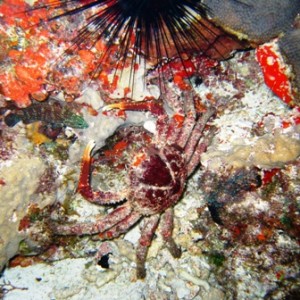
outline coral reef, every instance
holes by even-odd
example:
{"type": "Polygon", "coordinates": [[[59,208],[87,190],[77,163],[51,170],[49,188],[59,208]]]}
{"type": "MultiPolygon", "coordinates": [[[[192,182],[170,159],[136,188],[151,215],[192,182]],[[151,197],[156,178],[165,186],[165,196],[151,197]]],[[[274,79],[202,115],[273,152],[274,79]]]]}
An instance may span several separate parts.
{"type": "Polygon", "coordinates": [[[268,169],[269,168],[281,167],[287,163],[295,160],[300,154],[300,144],[299,137],[293,133],[292,136],[285,134],[276,133],[274,134],[266,134],[259,138],[253,138],[253,140],[249,139],[246,144],[242,140],[240,144],[235,144],[229,152],[228,150],[222,151],[214,151],[213,146],[211,147],[209,152],[203,155],[205,161],[209,161],[209,167],[213,169],[215,168],[219,168],[224,165],[236,167],[248,167],[255,166],[268,169]]]}
{"type": "MultiPolygon", "coordinates": [[[[1,109],[0,124],[0,266],[4,267],[0,279],[0,297],[6,299],[170,299],[290,299],[299,293],[299,243],[300,239],[299,208],[300,175],[299,170],[299,133],[300,115],[298,91],[298,57],[294,51],[298,49],[298,21],[294,19],[299,10],[299,1],[203,1],[212,8],[208,17],[217,22],[209,27],[215,33],[209,42],[211,53],[183,53],[181,57],[170,57],[164,60],[145,60],[142,56],[132,64],[118,65],[118,40],[112,43],[106,60],[101,60],[102,54],[107,52],[106,35],[92,45],[85,41],[75,49],[72,41],[93,13],[93,9],[40,24],[57,12],[66,12],[66,6],[89,4],[93,1],[38,1],[45,5],[36,11],[22,0],[5,0],[0,2],[0,105],[1,109]],[[164,227],[159,224],[149,247],[144,267],[148,273],[144,280],[137,280],[134,250],[141,236],[144,220],[132,227],[118,237],[105,241],[99,235],[68,236],[55,231],[56,224],[94,224],[117,209],[114,200],[121,200],[120,205],[124,205],[125,199],[109,199],[112,206],[91,204],[77,191],[83,151],[92,139],[96,144],[91,163],[91,187],[113,192],[126,189],[129,162],[142,146],[150,144],[154,135],[158,137],[157,144],[161,142],[164,125],[171,119],[181,133],[184,116],[191,117],[177,102],[179,96],[193,91],[196,117],[205,113],[209,107],[214,107],[216,114],[214,120],[202,130],[205,134],[214,128],[214,136],[206,152],[201,151],[186,183],[182,195],[174,208],[173,239],[183,252],[180,258],[174,258],[167,250],[164,227]],[[117,108],[119,101],[137,108],[142,100],[148,104],[143,111],[107,110],[107,104],[117,108]],[[61,121],[65,106],[79,118],[80,126],[61,121]],[[12,127],[6,126],[5,119],[10,113],[24,117],[12,127]],[[255,50],[247,49],[232,56],[233,44],[243,48],[269,41],[255,50]],[[58,109],[49,109],[48,95],[59,100],[58,109]],[[236,18],[227,18],[224,25],[222,14],[231,8],[236,18]],[[131,78],[134,67],[134,88],[128,84],[131,78]],[[226,31],[233,33],[238,37],[227,36],[226,31]],[[165,119],[160,117],[161,111],[166,112],[165,119]],[[159,103],[158,98],[171,100],[159,103]],[[39,116],[45,106],[48,110],[39,116]],[[273,13],[285,9],[283,14],[273,13]],[[248,39],[239,42],[237,37],[248,39]],[[261,61],[258,53],[264,53],[261,61]],[[279,80],[284,77],[284,86],[279,80]]],[[[164,132],[168,138],[175,126],[164,132]]]]}

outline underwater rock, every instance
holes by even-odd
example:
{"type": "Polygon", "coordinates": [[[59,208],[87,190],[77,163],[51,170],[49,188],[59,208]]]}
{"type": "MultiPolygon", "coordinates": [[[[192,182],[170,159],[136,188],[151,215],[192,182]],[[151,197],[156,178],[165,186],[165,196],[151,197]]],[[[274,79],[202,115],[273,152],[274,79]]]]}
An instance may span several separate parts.
{"type": "MultiPolygon", "coordinates": [[[[241,1],[229,0],[224,1],[216,0],[211,1],[204,1],[208,8],[208,14],[212,22],[220,26],[226,31],[236,36],[241,40],[247,40],[255,47],[260,44],[262,44],[279,37],[278,41],[280,53],[271,51],[268,55],[268,62],[274,61],[283,54],[284,58],[284,62],[290,70],[289,74],[285,74],[285,66],[282,66],[282,70],[276,70],[275,80],[277,85],[280,85],[282,80],[281,73],[289,79],[286,85],[292,85],[289,88],[292,92],[287,91],[278,93],[278,88],[273,89],[273,84],[269,85],[267,81],[266,83],[272,91],[290,105],[299,104],[300,74],[299,42],[300,38],[299,29],[292,30],[296,23],[297,16],[300,11],[300,2],[296,0],[286,0],[288,1],[272,0],[268,1],[262,0],[254,1],[245,0],[241,1]],[[281,94],[285,95],[282,98],[281,94]]],[[[262,66],[263,69],[269,65],[262,66]]]]}
{"type": "Polygon", "coordinates": [[[223,222],[220,216],[220,211],[223,206],[231,202],[236,202],[243,198],[244,194],[249,191],[251,191],[261,186],[262,182],[259,174],[258,169],[254,168],[246,169],[248,168],[241,168],[222,176],[218,174],[209,172],[210,171],[205,172],[200,181],[200,186],[205,192],[205,201],[206,201],[212,218],[214,222],[220,225],[223,225],[223,222]]]}
{"type": "Polygon", "coordinates": [[[233,0],[205,0],[204,3],[209,9],[209,15],[212,19],[213,22],[219,25],[224,29],[242,39],[245,39],[260,44],[278,36],[281,33],[290,29],[296,17],[300,10],[300,2],[297,0],[287,0],[283,1],[279,0],[258,0],[254,2],[250,0],[237,1],[233,0]]]}
{"type": "Polygon", "coordinates": [[[295,98],[299,100],[294,100],[296,104],[300,104],[300,60],[299,56],[300,50],[300,29],[296,29],[291,31],[290,31],[281,38],[278,43],[279,43],[279,48],[287,64],[287,65],[291,67],[291,70],[294,75],[294,78],[292,78],[292,82],[296,88],[296,96],[295,98]]]}
{"type": "Polygon", "coordinates": [[[10,165],[4,166],[0,169],[0,178],[3,179],[4,184],[0,184],[0,221],[0,271],[5,266],[6,262],[16,254],[18,250],[20,241],[24,238],[24,234],[19,232],[18,229],[20,220],[26,215],[28,206],[33,200],[33,196],[39,184],[39,179],[45,170],[45,165],[41,158],[24,156],[23,157],[15,158],[10,165]]]}
{"type": "Polygon", "coordinates": [[[211,169],[219,168],[223,165],[228,166],[232,166],[236,168],[255,166],[257,167],[266,168],[282,167],[286,163],[296,160],[300,153],[300,144],[299,140],[288,135],[277,133],[275,135],[267,134],[257,139],[258,138],[253,139],[250,144],[245,144],[242,142],[238,145],[233,146],[231,150],[223,152],[211,149],[211,151],[207,152],[202,155],[203,163],[207,162],[211,169]]]}

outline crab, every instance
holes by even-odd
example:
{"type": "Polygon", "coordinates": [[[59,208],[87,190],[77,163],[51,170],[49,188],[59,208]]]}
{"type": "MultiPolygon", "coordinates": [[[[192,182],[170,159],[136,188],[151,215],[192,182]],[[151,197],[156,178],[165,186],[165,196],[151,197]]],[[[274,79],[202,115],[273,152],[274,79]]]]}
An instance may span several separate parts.
{"type": "Polygon", "coordinates": [[[136,251],[136,274],[139,279],[146,277],[146,270],[145,266],[147,251],[160,221],[161,233],[166,245],[173,257],[177,258],[181,257],[181,249],[176,244],[172,236],[174,215],[173,208],[182,196],[188,178],[199,164],[201,155],[206,149],[214,135],[215,127],[211,126],[206,131],[206,125],[215,113],[215,108],[209,108],[198,118],[194,105],[194,94],[190,91],[178,97],[174,103],[180,108],[181,112],[170,117],[162,110],[157,109],[158,105],[151,101],[142,101],[136,105],[128,103],[120,103],[111,105],[108,109],[118,108],[125,110],[149,110],[158,114],[156,122],[156,131],[153,135],[152,141],[146,145],[141,146],[139,150],[135,150],[131,161],[127,167],[127,182],[128,188],[120,192],[93,190],[90,183],[90,177],[92,165],[92,152],[95,146],[95,142],[89,142],[83,153],[81,172],[78,187],[78,191],[84,198],[93,203],[101,205],[119,204],[113,211],[100,218],[94,223],[66,224],[57,224],[54,231],[60,235],[87,235],[98,234],[102,240],[115,238],[126,232],[143,218],[145,219],[142,228],[136,251]]]}

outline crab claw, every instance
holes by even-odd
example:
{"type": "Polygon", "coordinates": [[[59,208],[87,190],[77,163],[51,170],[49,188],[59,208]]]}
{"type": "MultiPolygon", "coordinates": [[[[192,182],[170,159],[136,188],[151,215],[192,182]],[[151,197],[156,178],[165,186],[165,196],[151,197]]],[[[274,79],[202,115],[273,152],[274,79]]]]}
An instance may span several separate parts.
{"type": "Polygon", "coordinates": [[[89,196],[85,194],[90,191],[90,175],[91,157],[91,153],[96,144],[95,141],[90,141],[87,145],[85,149],[83,154],[82,161],[81,173],[77,189],[77,193],[78,192],[84,196],[89,196]]]}
{"type": "Polygon", "coordinates": [[[110,191],[104,191],[99,188],[94,191],[91,185],[91,180],[92,158],[91,153],[95,145],[95,141],[90,141],[86,147],[83,154],[82,160],[81,171],[77,189],[77,192],[81,194],[84,198],[92,203],[103,205],[110,204],[114,204],[118,202],[123,201],[123,199],[127,197],[127,191],[120,191],[116,192],[110,191]]]}
{"type": "Polygon", "coordinates": [[[126,102],[120,102],[118,103],[114,103],[107,105],[105,105],[102,109],[102,111],[109,111],[115,109],[126,110],[127,108],[126,104],[128,103],[126,102]]]}
{"type": "Polygon", "coordinates": [[[157,102],[154,98],[151,97],[150,99],[147,99],[143,101],[136,102],[130,101],[132,102],[126,101],[122,101],[118,103],[115,103],[107,105],[103,107],[103,111],[108,111],[114,109],[126,110],[139,111],[149,111],[154,115],[159,116],[157,115],[162,115],[164,112],[163,108],[161,103],[157,102]]]}

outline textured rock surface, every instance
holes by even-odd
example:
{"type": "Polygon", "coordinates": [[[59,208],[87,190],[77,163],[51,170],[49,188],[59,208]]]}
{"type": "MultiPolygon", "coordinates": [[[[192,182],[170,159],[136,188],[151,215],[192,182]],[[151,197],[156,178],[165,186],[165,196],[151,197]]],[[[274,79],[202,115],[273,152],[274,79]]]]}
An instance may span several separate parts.
{"type": "Polygon", "coordinates": [[[296,93],[297,101],[295,101],[298,105],[300,102],[300,29],[295,29],[286,33],[279,41],[279,48],[285,59],[287,64],[291,67],[291,70],[294,75],[293,80],[294,84],[296,87],[296,93]]]}
{"type": "Polygon", "coordinates": [[[204,2],[210,10],[209,14],[214,22],[240,37],[258,43],[265,42],[277,36],[281,33],[289,29],[293,23],[295,18],[300,10],[300,2],[297,0],[259,0],[255,1],[249,0],[238,1],[234,0],[205,0],[204,2]]]}
{"type": "Polygon", "coordinates": [[[0,267],[1,270],[6,263],[6,262],[16,254],[19,247],[19,243],[24,237],[24,235],[18,231],[20,220],[26,215],[28,207],[36,197],[34,193],[38,185],[40,177],[45,169],[44,163],[39,157],[25,156],[17,157],[8,165],[4,166],[0,169],[0,178],[4,178],[5,182],[5,185],[0,185],[0,267]]]}

